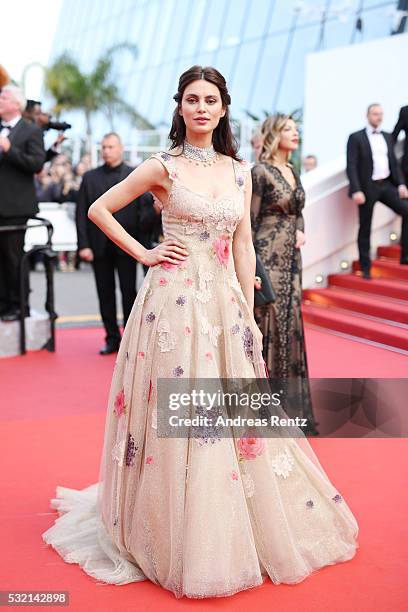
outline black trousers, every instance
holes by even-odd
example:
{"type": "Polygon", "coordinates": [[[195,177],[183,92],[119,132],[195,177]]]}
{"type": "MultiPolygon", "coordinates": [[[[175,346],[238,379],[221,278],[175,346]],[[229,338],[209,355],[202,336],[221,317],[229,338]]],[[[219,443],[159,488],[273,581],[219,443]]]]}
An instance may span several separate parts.
{"type": "Polygon", "coordinates": [[[116,344],[120,343],[121,335],[117,320],[117,314],[115,288],[115,269],[118,273],[124,319],[124,325],[126,325],[128,319],[136,297],[136,260],[125,253],[119,254],[111,242],[109,242],[102,255],[94,259],[93,266],[101,316],[104,324],[106,334],[105,339],[107,343],[116,344]]]}
{"type": "Polygon", "coordinates": [[[367,200],[365,204],[359,206],[359,217],[360,225],[358,235],[358,246],[360,263],[362,270],[369,271],[371,266],[370,253],[370,238],[372,218],[374,206],[377,201],[380,201],[402,217],[401,236],[401,257],[408,258],[408,199],[402,199],[399,197],[398,190],[388,179],[383,182],[375,184],[375,192],[371,198],[367,200]]]}
{"type": "MultiPolygon", "coordinates": [[[[24,231],[4,232],[0,232],[0,311],[4,312],[11,309],[16,309],[20,307],[20,265],[24,252],[25,230],[24,231]]],[[[0,218],[0,227],[11,225],[23,225],[27,223],[28,217],[0,218]]],[[[26,280],[26,293],[28,301],[28,277],[26,280]]],[[[28,303],[24,307],[28,310],[28,303]]]]}

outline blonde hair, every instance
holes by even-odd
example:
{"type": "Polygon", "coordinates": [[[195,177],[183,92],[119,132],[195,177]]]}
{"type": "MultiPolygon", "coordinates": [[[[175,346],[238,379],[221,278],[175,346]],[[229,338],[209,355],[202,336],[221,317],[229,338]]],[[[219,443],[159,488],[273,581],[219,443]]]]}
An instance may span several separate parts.
{"type": "Polygon", "coordinates": [[[263,145],[260,157],[260,161],[273,161],[278,150],[281,136],[281,133],[289,119],[292,119],[291,115],[281,114],[267,117],[264,121],[261,127],[261,132],[263,136],[263,145]]]}

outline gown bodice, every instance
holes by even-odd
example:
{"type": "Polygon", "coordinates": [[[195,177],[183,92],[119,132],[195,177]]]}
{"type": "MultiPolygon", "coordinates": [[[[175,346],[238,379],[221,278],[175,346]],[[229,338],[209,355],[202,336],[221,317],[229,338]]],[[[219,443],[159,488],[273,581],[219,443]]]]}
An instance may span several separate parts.
{"type": "Polygon", "coordinates": [[[250,165],[246,162],[239,162],[232,160],[235,176],[235,188],[230,192],[213,199],[209,194],[198,193],[186,186],[180,178],[177,163],[177,157],[164,151],[151,156],[164,165],[172,182],[171,190],[166,205],[154,196],[162,211],[162,218],[164,238],[174,238],[184,243],[190,253],[186,265],[196,267],[197,263],[210,266],[214,273],[220,273],[225,280],[224,272],[231,278],[235,278],[235,270],[231,251],[233,234],[244,213],[244,202],[246,178],[245,174],[250,170],[250,165]]]}

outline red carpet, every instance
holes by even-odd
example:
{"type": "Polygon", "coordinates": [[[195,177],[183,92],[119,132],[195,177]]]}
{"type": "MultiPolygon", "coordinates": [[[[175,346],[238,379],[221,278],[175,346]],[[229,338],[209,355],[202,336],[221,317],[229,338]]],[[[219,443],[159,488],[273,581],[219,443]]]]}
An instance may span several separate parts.
{"type": "MultiPolygon", "coordinates": [[[[373,260],[371,269],[372,279],[367,281],[356,274],[334,274],[328,276],[328,287],[323,289],[308,289],[303,292],[304,302],[302,308],[305,321],[316,326],[393,348],[408,353],[408,266],[399,264],[400,248],[395,245],[379,247],[377,251],[378,259],[373,260]]],[[[353,262],[353,271],[359,273],[360,267],[359,262],[353,262]]]]}
{"type": "MultiPolygon", "coordinates": [[[[187,609],[248,611],[248,609],[286,611],[302,609],[306,612],[319,610],[368,612],[406,609],[408,601],[406,596],[407,532],[406,512],[408,493],[406,485],[407,440],[358,440],[336,439],[311,441],[328,474],[348,502],[360,525],[359,549],[355,559],[343,564],[327,567],[297,585],[275,585],[268,581],[264,586],[231,597],[200,601],[176,600],[173,594],[147,581],[123,586],[99,585],[75,565],[66,564],[54,551],[42,542],[41,533],[50,526],[57,514],[49,509],[49,498],[54,496],[56,484],[80,489],[97,480],[104,425],[106,401],[114,358],[96,355],[102,336],[101,329],[58,330],[56,355],[42,352],[0,361],[2,385],[1,445],[2,449],[2,494],[0,504],[2,545],[1,590],[66,590],[70,592],[70,609],[76,611],[161,611],[187,609]]],[[[372,376],[399,376],[408,362],[406,357],[309,329],[307,339],[311,376],[367,376],[371,366],[372,376]]]]}

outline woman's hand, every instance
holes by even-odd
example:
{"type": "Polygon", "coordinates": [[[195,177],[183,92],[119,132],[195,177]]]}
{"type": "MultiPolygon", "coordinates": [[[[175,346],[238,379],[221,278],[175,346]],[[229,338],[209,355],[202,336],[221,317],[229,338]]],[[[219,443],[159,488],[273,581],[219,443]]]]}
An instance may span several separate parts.
{"type": "Polygon", "coordinates": [[[187,258],[189,254],[185,245],[177,240],[168,238],[152,249],[146,249],[146,253],[142,261],[143,264],[149,266],[154,266],[164,262],[167,262],[171,264],[178,265],[187,258]]]}
{"type": "Polygon", "coordinates": [[[305,238],[305,234],[300,230],[296,230],[296,241],[295,248],[298,248],[302,247],[305,243],[306,242],[305,238]]]}

